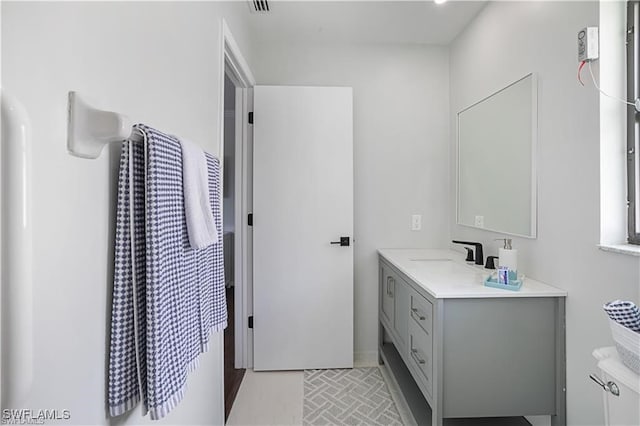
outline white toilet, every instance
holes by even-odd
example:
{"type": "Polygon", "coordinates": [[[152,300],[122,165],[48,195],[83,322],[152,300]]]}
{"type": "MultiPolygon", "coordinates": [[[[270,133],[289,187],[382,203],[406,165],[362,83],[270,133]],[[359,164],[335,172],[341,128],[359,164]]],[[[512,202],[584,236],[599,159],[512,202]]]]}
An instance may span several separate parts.
{"type": "Polygon", "coordinates": [[[640,376],[623,365],[619,358],[615,347],[605,347],[594,350],[593,355],[598,361],[599,374],[596,376],[592,375],[592,379],[603,386],[603,395],[605,419],[605,426],[640,426],[640,376]]]}

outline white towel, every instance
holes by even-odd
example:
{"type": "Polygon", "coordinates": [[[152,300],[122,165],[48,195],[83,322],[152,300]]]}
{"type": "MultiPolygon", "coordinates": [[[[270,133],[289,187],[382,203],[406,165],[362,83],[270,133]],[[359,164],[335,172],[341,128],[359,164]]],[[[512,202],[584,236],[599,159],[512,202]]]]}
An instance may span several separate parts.
{"type": "Polygon", "coordinates": [[[179,139],[182,151],[183,185],[186,221],[190,247],[200,249],[219,242],[220,238],[216,228],[209,197],[209,187],[207,162],[204,151],[196,144],[186,139],[179,139]]]}

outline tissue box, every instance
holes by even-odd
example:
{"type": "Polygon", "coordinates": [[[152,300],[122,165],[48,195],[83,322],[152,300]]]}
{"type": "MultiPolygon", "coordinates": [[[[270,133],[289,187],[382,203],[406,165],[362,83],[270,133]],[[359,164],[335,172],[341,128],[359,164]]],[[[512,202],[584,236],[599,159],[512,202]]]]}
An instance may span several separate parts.
{"type": "Polygon", "coordinates": [[[611,319],[609,321],[613,339],[614,339],[619,356],[624,365],[637,374],[640,374],[640,333],[635,332],[611,319]]]}

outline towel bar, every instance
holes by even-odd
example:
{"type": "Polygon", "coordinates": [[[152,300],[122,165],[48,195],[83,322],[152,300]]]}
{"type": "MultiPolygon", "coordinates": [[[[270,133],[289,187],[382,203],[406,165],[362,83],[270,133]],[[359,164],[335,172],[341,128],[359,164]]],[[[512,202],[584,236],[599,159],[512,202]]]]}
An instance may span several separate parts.
{"type": "Polygon", "coordinates": [[[114,142],[121,142],[127,139],[135,141],[143,141],[143,134],[132,130],[132,121],[125,115],[114,112],[101,110],[91,107],[75,91],[70,91],[68,97],[67,145],[68,153],[81,158],[94,159],[99,157],[105,145],[114,142]]]}

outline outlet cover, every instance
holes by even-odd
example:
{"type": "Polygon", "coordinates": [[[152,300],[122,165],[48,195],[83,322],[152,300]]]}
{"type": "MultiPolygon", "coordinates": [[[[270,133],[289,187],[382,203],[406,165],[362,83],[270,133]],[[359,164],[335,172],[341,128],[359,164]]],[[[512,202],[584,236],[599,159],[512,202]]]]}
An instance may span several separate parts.
{"type": "Polygon", "coordinates": [[[421,219],[422,219],[421,215],[412,215],[411,225],[411,229],[414,231],[418,231],[421,230],[421,219]]]}
{"type": "Polygon", "coordinates": [[[484,228],[484,216],[478,215],[476,215],[475,218],[475,226],[480,228],[484,228]]]}

